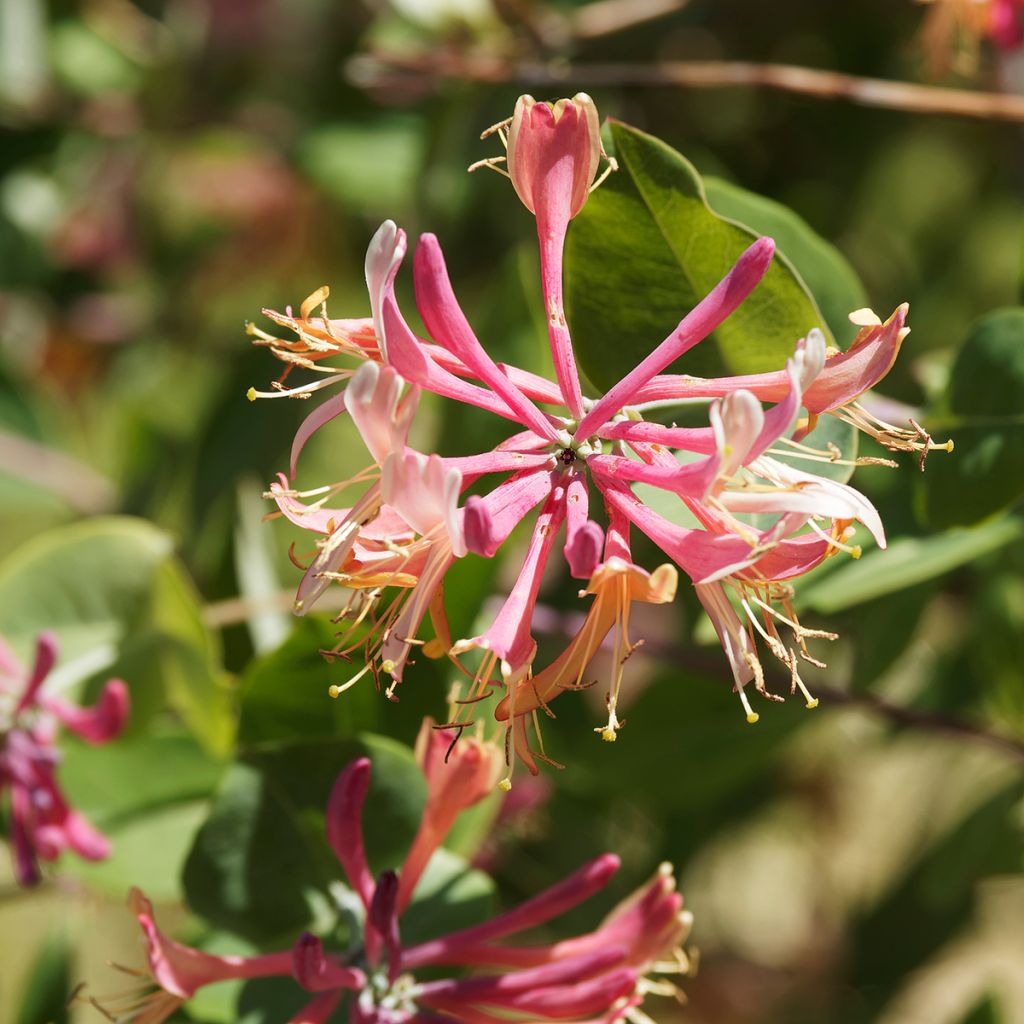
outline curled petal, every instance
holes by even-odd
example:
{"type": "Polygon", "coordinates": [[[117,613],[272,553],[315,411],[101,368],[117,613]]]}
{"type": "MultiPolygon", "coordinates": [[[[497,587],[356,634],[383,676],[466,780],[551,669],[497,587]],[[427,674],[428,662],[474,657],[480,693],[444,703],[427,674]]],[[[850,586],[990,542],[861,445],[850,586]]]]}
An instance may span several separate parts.
{"type": "Polygon", "coordinates": [[[373,895],[375,884],[366,859],[362,822],[362,812],[371,777],[371,761],[364,757],[351,762],[341,773],[333,786],[326,811],[326,829],[328,841],[342,866],[351,886],[360,896],[365,906],[369,908],[373,895]]]}
{"type": "Polygon", "coordinates": [[[44,695],[40,702],[75,733],[93,745],[107,743],[121,733],[127,720],[130,708],[130,696],[126,684],[118,679],[111,679],[106,683],[99,699],[93,707],[87,708],[71,704],[60,698],[44,695]]]}
{"type": "Polygon", "coordinates": [[[462,558],[467,552],[457,504],[462,487],[462,474],[458,469],[446,467],[444,460],[436,455],[426,456],[416,451],[400,452],[395,451],[385,459],[382,467],[381,488],[384,499],[419,533],[426,536],[443,527],[447,534],[453,554],[462,558]]]}

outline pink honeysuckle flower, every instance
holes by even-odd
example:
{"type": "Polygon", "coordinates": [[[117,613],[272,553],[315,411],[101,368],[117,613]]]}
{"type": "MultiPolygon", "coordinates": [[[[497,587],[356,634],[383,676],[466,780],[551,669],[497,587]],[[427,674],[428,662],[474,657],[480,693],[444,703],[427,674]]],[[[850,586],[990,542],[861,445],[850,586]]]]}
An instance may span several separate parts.
{"type": "Polygon", "coordinates": [[[202,987],[228,980],[291,975],[292,962],[291,951],[253,957],[212,955],[176,942],[160,931],[155,922],[152,904],[139,889],[133,888],[128,895],[128,907],[140,926],[147,967],[141,970],[114,965],[119,971],[136,979],[136,986],[113,996],[87,999],[110,1020],[134,1024],[160,1024],[170,1017],[202,987]]]}
{"type": "Polygon", "coordinates": [[[147,963],[145,971],[126,970],[140,981],[137,990],[92,1002],[110,1018],[126,1024],[160,1024],[202,987],[226,980],[289,975],[313,997],[292,1020],[292,1024],[321,1024],[332,1017],[346,998],[350,1024],[408,1024],[436,1020],[469,1024],[563,1020],[586,1024],[616,1021],[651,994],[680,995],[675,985],[654,975],[685,975],[690,967],[682,947],[691,925],[670,867],[664,864],[650,881],[612,911],[595,931],[555,943],[510,944],[508,938],[552,921],[602,890],[617,871],[619,858],[606,853],[524,903],[481,924],[446,934],[440,921],[437,937],[411,945],[401,937],[401,918],[430,856],[443,842],[459,814],[492,793],[504,759],[499,748],[478,738],[455,746],[428,720],[417,743],[417,756],[427,781],[428,794],[423,823],[402,868],[373,876],[367,860],[362,823],[372,768],[367,757],[351,762],[336,780],[327,807],[326,832],[347,880],[363,905],[362,942],[351,942],[348,957],[325,950],[323,940],[309,932],[301,935],[290,950],[252,957],[216,956],[179,944],[156,928],[151,903],[136,889],[128,900],[142,930],[147,963]],[[456,976],[446,976],[444,968],[457,968],[456,976]]]}
{"type": "Polygon", "coordinates": [[[108,680],[95,706],[79,707],[46,690],[47,679],[57,661],[57,642],[53,634],[45,632],[38,635],[34,665],[28,673],[20,666],[12,653],[0,639],[0,797],[7,788],[11,792],[10,829],[17,879],[21,885],[30,886],[40,881],[39,859],[53,861],[66,848],[89,860],[102,860],[110,854],[110,842],[67,803],[56,777],[61,755],[56,742],[61,724],[91,744],[102,745],[117,737],[126,722],[130,704],[127,686],[119,679],[108,680]]]}
{"type": "MultiPolygon", "coordinates": [[[[810,448],[804,441],[818,415],[838,414],[894,448],[924,453],[935,444],[917,427],[915,435],[872,419],[856,400],[888,372],[907,333],[904,305],[885,323],[863,310],[853,316],[862,329],[847,353],[828,353],[822,332],[813,328],[779,372],[706,380],[664,372],[727,319],[757,286],[774,256],[771,238],[756,239],[719,282],[637,366],[599,398],[583,397],[562,307],[562,251],[566,230],[593,186],[602,153],[593,102],[581,95],[549,106],[522,97],[511,120],[495,128],[508,150],[508,175],[538,224],[541,269],[556,382],[495,361],[474,333],[455,296],[438,240],[426,233],[415,248],[413,273],[417,305],[429,339],[416,335],[397,304],[395,282],[408,248],[404,231],[385,221],[370,243],[366,265],[372,317],[357,331],[306,310],[295,327],[310,347],[357,334],[361,342],[332,345],[365,362],[325,415],[311,414],[300,429],[293,452],[326,420],[349,408],[376,461],[358,480],[369,488],[349,509],[327,509],[332,492],[274,491],[282,512],[323,537],[298,594],[305,611],[332,580],[359,595],[349,616],[370,625],[364,672],[389,676],[388,696],[393,697],[416,648],[433,657],[448,651],[471,681],[450,727],[464,726],[475,703],[504,689],[498,712],[507,727],[506,743],[532,770],[548,756],[532,747],[528,729],[561,689],[580,685],[585,665],[615,625],[617,661],[608,693],[609,723],[595,730],[607,740],[617,736],[621,666],[629,652],[628,615],[631,601],[669,601],[676,578],[665,566],[648,575],[629,555],[628,530],[634,526],[654,541],[708,598],[738,689],[751,678],[764,694],[763,677],[745,655],[759,630],[799,682],[793,651],[776,639],[774,621],[794,629],[799,656],[808,658],[803,639],[816,634],[796,624],[788,600],[790,581],[833,552],[860,553],[849,541],[856,520],[884,547],[883,525],[870,502],[851,487],[790,466],[778,456],[833,463],[839,454],[810,448]],[[523,567],[494,620],[476,635],[451,642],[443,602],[444,575],[460,556],[491,557],[536,509],[523,567]],[[455,460],[417,451],[407,445],[409,412],[420,389],[486,410],[510,422],[510,435],[491,450],[455,460]],[[562,550],[570,575],[589,582],[583,593],[595,598],[582,630],[547,669],[536,672],[532,619],[543,573],[552,560],[564,524],[562,550]],[[715,594],[747,595],[757,587],[768,625],[751,625],[741,654],[715,594]],[[679,428],[643,418],[667,405],[693,398],[709,399],[708,426],[679,428]],[[652,511],[633,491],[638,483],[667,491],[698,520],[695,527],[680,527],[652,511]],[[389,571],[400,593],[381,615],[376,610],[389,571]],[[436,634],[425,643],[416,636],[428,611],[436,634]],[[769,517],[769,527],[751,527],[750,514],[769,517]],[[461,663],[474,650],[482,652],[476,669],[461,663]],[[319,500],[305,507],[297,499],[316,495],[319,500]],[[386,515],[395,533],[380,528],[386,515]]],[[[351,371],[333,366],[319,368],[335,378],[351,371]]]]}

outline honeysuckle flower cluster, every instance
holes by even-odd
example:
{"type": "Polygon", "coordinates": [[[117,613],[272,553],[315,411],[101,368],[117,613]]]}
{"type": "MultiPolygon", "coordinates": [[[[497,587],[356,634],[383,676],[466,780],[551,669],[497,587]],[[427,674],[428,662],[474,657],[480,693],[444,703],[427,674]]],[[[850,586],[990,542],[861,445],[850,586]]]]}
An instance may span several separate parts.
{"type": "Polygon", "coordinates": [[[39,860],[54,861],[66,848],[89,860],[103,860],[110,853],[110,842],[68,803],[56,776],[61,759],[57,741],[61,724],[91,744],[104,744],[120,734],[129,713],[129,696],[125,684],[119,679],[108,680],[95,706],[88,708],[74,705],[46,689],[47,680],[56,664],[58,652],[56,638],[46,631],[37,637],[34,665],[27,672],[0,638],[0,797],[9,790],[9,833],[17,882],[28,887],[41,880],[39,860]]]}
{"type": "Polygon", "coordinates": [[[619,858],[607,853],[518,906],[483,923],[417,943],[403,941],[400,922],[430,858],[444,840],[459,814],[490,794],[503,767],[502,751],[492,743],[468,737],[455,747],[427,721],[417,744],[417,758],[427,780],[428,794],[421,825],[402,867],[373,876],[367,858],[361,821],[373,767],[366,757],[350,763],[337,778],[326,809],[326,837],[339,861],[354,898],[345,902],[352,928],[347,951],[334,953],[312,932],[301,935],[290,950],[251,957],[214,955],[177,943],[158,929],[151,904],[138,889],[131,892],[128,905],[140,924],[147,963],[144,970],[121,969],[138,979],[138,987],[108,999],[90,1000],[113,1021],[159,1024],[204,986],[231,979],[290,976],[310,995],[307,1003],[292,1019],[293,1024],[322,1024],[341,1008],[352,1024],[497,1024],[551,1019],[602,1024],[623,1020],[650,1021],[639,1008],[648,994],[682,996],[669,976],[687,974],[689,963],[681,946],[692,926],[670,867],[664,864],[651,880],[614,909],[595,931],[554,943],[514,944],[508,940],[522,932],[549,923],[600,891],[618,870],[619,858]]]}
{"type": "Polygon", "coordinates": [[[795,340],[792,357],[777,372],[709,379],[664,372],[723,323],[755,289],[774,258],[771,238],[756,239],[721,280],[637,366],[599,398],[584,396],[563,307],[562,257],[567,227],[586,202],[604,158],[594,102],[583,94],[548,105],[521,96],[512,119],[494,127],[508,154],[481,162],[504,172],[537,222],[543,293],[555,381],[495,361],[474,333],[456,299],[437,238],[421,235],[412,261],[416,303],[429,338],[420,338],[409,325],[395,297],[395,281],[406,255],[406,232],[387,221],[372,238],[365,262],[371,317],[332,321],[326,312],[326,288],[309,298],[297,315],[267,313],[296,336],[287,341],[252,327],[252,336],[290,366],[315,371],[320,379],[292,388],[282,379],[267,397],[302,397],[347,380],[347,387],[314,409],[294,438],[291,470],[312,433],[347,411],[369,450],[371,465],[351,480],[313,491],[296,491],[283,474],[270,491],[283,515],[318,538],[298,591],[294,610],[303,615],[333,581],[349,590],[336,653],[347,658],[360,650],[364,667],[331,691],[337,695],[368,673],[394,698],[415,652],[452,658],[467,679],[448,724],[459,736],[479,702],[500,690],[496,713],[506,730],[506,745],[534,773],[543,754],[538,717],[563,690],[584,687],[586,667],[610,631],[614,631],[614,666],[606,690],[607,722],[594,730],[611,742],[619,732],[622,667],[635,645],[629,631],[631,604],[671,602],[680,569],[690,579],[720,638],[748,721],[758,720],[745,691],[747,684],[772,701],[757,648],[765,648],[782,663],[810,708],[816,704],[799,674],[800,661],[823,665],[806,641],[835,636],[802,626],[792,606],[792,581],[838,551],[860,555],[851,538],[858,522],[884,547],[884,529],[875,508],[858,490],[778,459],[779,455],[832,463],[840,453],[809,448],[803,441],[821,415],[839,416],[894,451],[925,453],[937,446],[916,423],[906,430],[873,417],[857,400],[889,371],[907,334],[905,304],[884,321],[865,309],[850,315],[860,330],[847,352],[829,351],[821,330],[795,340]],[[522,567],[493,621],[475,635],[453,639],[444,611],[443,579],[457,558],[494,555],[535,509],[522,567]],[[491,450],[458,459],[411,448],[408,431],[423,389],[486,410],[509,422],[509,435],[491,450]],[[542,575],[557,549],[591,601],[583,626],[551,665],[538,667],[531,623],[542,575]],[[644,418],[658,409],[693,398],[709,400],[707,426],[680,428],[644,418]],[[633,490],[639,483],[673,494],[698,523],[686,528],[653,511],[633,490]],[[632,560],[632,530],[649,536],[670,560],[650,571],[632,560]],[[495,481],[484,494],[461,495],[480,480],[495,481]],[[359,493],[344,507],[332,502],[349,487],[359,493]],[[771,517],[768,527],[750,525],[752,514],[771,517]],[[428,614],[434,635],[419,638],[428,614]],[[336,365],[338,355],[353,357],[352,365],[336,365]]]}

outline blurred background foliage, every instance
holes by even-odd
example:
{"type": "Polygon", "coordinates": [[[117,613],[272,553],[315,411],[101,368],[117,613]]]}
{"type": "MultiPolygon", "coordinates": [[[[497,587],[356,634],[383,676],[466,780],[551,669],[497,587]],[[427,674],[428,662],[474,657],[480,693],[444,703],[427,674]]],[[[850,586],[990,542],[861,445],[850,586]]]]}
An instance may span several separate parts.
{"type": "MultiPolygon", "coordinates": [[[[933,454],[923,477],[908,456],[899,470],[859,469],[856,480],[882,510],[893,544],[856,562],[835,560],[799,593],[806,620],[842,632],[826,670],[808,674],[822,707],[772,706],[749,728],[727,686],[725,663],[690,593],[636,618],[647,645],[628,665],[629,727],[613,748],[594,738],[601,698],[565,697],[546,740],[567,771],[517,783],[498,840],[487,839],[493,806],[457,834],[421,912],[474,915],[539,888],[605,848],[625,859],[615,898],[668,858],[679,866],[702,960],[685,1008],[655,1006],[656,1019],[721,1024],[1024,1022],[1024,587],[1020,499],[1024,490],[1024,311],[1020,310],[1022,133],[1017,125],[873,109],[750,89],[625,88],[575,69],[572,62],[744,59],[783,62],[910,81],[925,75],[920,6],[903,0],[666,3],[664,17],[609,30],[598,5],[488,0],[0,0],[0,629],[22,653],[39,627],[58,630],[65,669],[88,689],[115,672],[130,682],[135,710],[127,739],[101,751],[65,744],[68,793],[116,842],[115,856],[100,866],[65,860],[41,890],[20,893],[0,866],[0,1020],[29,1024],[97,1016],[63,998],[81,978],[97,993],[120,985],[104,961],[140,962],[123,893],[139,883],[160,903],[162,919],[213,950],[245,952],[322,921],[331,880],[318,817],[332,776],[359,749],[378,757],[374,857],[393,864],[422,799],[406,751],[425,712],[441,716],[448,679],[438,664],[418,664],[395,706],[366,685],[329,704],[324,691],[340,674],[315,653],[332,635],[326,617],[293,624],[284,612],[297,573],[285,555],[297,532],[279,521],[264,524],[263,490],[285,461],[304,403],[245,401],[279,371],[246,337],[243,323],[328,285],[333,316],[365,315],[361,254],[382,217],[439,235],[467,313],[495,357],[543,370],[546,346],[531,219],[499,176],[463,170],[488,152],[477,133],[510,114],[516,95],[592,93],[602,111],[666,140],[707,177],[714,208],[777,234],[843,344],[840,295],[864,296],[882,316],[909,300],[913,332],[882,391],[958,442],[954,455],[933,454]],[[565,76],[554,93],[502,72],[518,60],[565,76]],[[442,60],[489,61],[488,82],[432,74],[442,60]],[[472,857],[497,879],[463,872],[472,857]]],[[[599,245],[608,244],[599,193],[572,230],[577,337],[595,382],[624,354],[588,340],[587,273],[601,295],[599,245]]],[[[270,984],[206,993],[189,1010],[195,1021],[285,1020],[270,984]]],[[[494,421],[425,401],[418,440],[454,455],[490,436],[494,421]]],[[[334,423],[304,453],[300,485],[343,479],[363,465],[347,425],[334,423]]],[[[465,634],[509,569],[468,558],[452,588],[454,632],[465,634]]],[[[554,578],[544,590],[546,650],[578,620],[575,585],[554,578]]],[[[1008,72],[985,54],[972,83],[995,89],[1008,72]]]]}

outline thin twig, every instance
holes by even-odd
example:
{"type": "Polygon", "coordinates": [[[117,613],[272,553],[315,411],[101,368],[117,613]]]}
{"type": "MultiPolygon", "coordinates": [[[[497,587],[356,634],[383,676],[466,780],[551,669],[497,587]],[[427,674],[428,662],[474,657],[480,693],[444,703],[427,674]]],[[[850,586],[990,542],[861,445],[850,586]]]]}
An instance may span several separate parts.
{"type": "MultiPolygon", "coordinates": [[[[995,748],[1024,763],[1024,740],[992,732],[981,726],[936,712],[915,709],[892,703],[874,693],[848,690],[816,682],[814,689],[824,705],[843,706],[862,710],[898,726],[963,737],[995,748]]],[[[731,685],[732,679],[720,657],[700,649],[649,639],[642,648],[645,656],[686,668],[699,674],[723,679],[731,685]]],[[[207,605],[203,613],[204,623],[213,628],[222,628],[239,623],[268,610],[271,605],[267,601],[256,602],[235,598],[207,605]]],[[[571,637],[579,627],[579,617],[538,605],[533,623],[533,633],[540,635],[571,637]]],[[[789,675],[777,672],[770,664],[765,671],[766,681],[777,689],[783,689],[789,685],[789,675]]],[[[272,604],[275,609],[288,609],[295,595],[289,590],[273,596],[272,604]]],[[[332,610],[329,592],[319,602],[320,610],[332,610]]],[[[345,603],[338,596],[338,608],[345,603]]]]}
{"type": "Polygon", "coordinates": [[[348,66],[351,79],[362,86],[391,84],[396,74],[432,79],[468,80],[496,84],[510,82],[565,91],[567,85],[592,87],[627,86],[703,88],[750,87],[772,89],[827,100],[843,100],[865,106],[925,114],[945,115],[1024,123],[1024,97],[1020,96],[872,78],[792,65],[733,61],[673,61],[657,63],[555,63],[517,62],[500,57],[463,55],[454,53],[398,54],[377,51],[354,59],[348,66]]]}
{"type": "Polygon", "coordinates": [[[598,0],[573,9],[568,16],[570,33],[576,41],[590,40],[612,35],[641,24],[678,12],[688,5],[689,0],[598,0]]]}
{"type": "MultiPolygon", "coordinates": [[[[994,747],[1024,763],[1024,739],[992,732],[982,726],[937,712],[922,710],[895,704],[874,693],[846,690],[816,681],[813,688],[823,705],[839,705],[865,711],[898,726],[964,737],[994,747]]],[[[649,640],[643,648],[646,655],[710,676],[723,678],[732,684],[732,677],[718,656],[701,650],[663,641],[649,640]]],[[[766,665],[765,678],[769,689],[781,690],[789,686],[789,674],[777,671],[773,665],[766,665]]]]}

